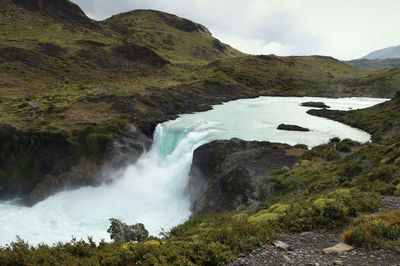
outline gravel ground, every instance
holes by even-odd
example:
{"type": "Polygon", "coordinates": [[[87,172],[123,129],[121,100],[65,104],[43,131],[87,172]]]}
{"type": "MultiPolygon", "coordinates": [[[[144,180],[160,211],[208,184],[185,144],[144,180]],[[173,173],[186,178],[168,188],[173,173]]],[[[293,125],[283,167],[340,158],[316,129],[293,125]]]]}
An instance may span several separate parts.
{"type": "Polygon", "coordinates": [[[340,242],[340,233],[334,232],[311,231],[309,232],[295,233],[285,234],[281,235],[280,240],[289,245],[289,250],[283,250],[269,245],[256,249],[249,255],[242,254],[230,265],[234,266],[245,265],[313,265],[317,266],[330,265],[369,265],[378,266],[382,265],[389,266],[400,265],[400,253],[392,250],[368,250],[363,248],[359,248],[340,254],[335,253],[325,254],[321,251],[325,248],[333,246],[340,242]]]}
{"type": "MultiPolygon", "coordinates": [[[[234,266],[249,265],[253,266],[257,265],[312,265],[316,266],[331,265],[353,265],[362,266],[366,265],[381,266],[400,266],[400,253],[392,250],[370,250],[362,248],[356,248],[350,251],[339,254],[335,253],[325,254],[322,250],[340,243],[340,232],[309,231],[311,232],[293,233],[282,234],[279,239],[288,245],[288,249],[284,250],[271,245],[267,245],[254,250],[249,254],[240,254],[236,260],[229,265],[234,266]]],[[[381,210],[395,210],[400,209],[400,197],[384,196],[380,198],[383,206],[381,210]]]]}
{"type": "Polygon", "coordinates": [[[382,206],[381,210],[399,210],[400,208],[400,197],[394,196],[381,196],[381,200],[382,206]]]}

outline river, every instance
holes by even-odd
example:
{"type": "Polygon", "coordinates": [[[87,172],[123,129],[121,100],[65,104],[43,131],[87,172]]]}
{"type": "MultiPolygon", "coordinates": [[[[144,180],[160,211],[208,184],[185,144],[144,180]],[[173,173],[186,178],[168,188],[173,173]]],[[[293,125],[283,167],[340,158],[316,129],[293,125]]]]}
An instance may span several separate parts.
{"type": "Polygon", "coordinates": [[[365,108],[382,102],[388,99],[360,98],[348,98],[332,99],[308,97],[258,97],[260,98],[238,100],[215,106],[213,110],[192,114],[181,115],[178,119],[158,125],[154,134],[154,141],[150,150],[141,156],[137,162],[112,174],[116,181],[111,184],[97,187],[86,187],[71,191],[65,191],[52,196],[30,208],[22,206],[18,199],[0,203],[0,245],[4,245],[16,239],[16,235],[34,245],[41,243],[49,244],[71,240],[72,236],[85,239],[91,235],[95,241],[105,240],[110,241],[107,231],[109,224],[108,218],[117,218],[128,224],[143,222],[152,235],[156,235],[163,229],[167,230],[187,220],[190,215],[190,203],[187,186],[193,150],[203,144],[216,139],[228,139],[236,137],[246,140],[262,140],[286,143],[292,145],[300,143],[306,144],[310,147],[327,142],[332,137],[348,138],[362,142],[368,141],[371,137],[367,133],[340,123],[306,114],[309,108],[300,106],[300,103],[308,101],[322,101],[334,109],[343,110],[365,108]],[[280,131],[275,128],[281,123],[294,124],[309,128],[311,132],[298,132],[280,131]]]}

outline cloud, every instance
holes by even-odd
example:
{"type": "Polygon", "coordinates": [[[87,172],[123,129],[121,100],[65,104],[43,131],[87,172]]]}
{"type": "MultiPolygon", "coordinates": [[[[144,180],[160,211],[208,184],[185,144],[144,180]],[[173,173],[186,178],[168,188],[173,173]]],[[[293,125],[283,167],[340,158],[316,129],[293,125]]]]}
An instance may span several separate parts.
{"type": "Polygon", "coordinates": [[[358,58],[374,50],[396,45],[400,45],[400,17],[397,12],[400,8],[400,0],[384,0],[380,1],[372,0],[300,0],[247,0],[144,0],[73,0],[92,18],[101,20],[115,14],[135,9],[154,9],[175,14],[205,25],[220,40],[244,52],[255,54],[302,55],[320,54],[333,56],[342,59],[351,59],[358,58]]]}

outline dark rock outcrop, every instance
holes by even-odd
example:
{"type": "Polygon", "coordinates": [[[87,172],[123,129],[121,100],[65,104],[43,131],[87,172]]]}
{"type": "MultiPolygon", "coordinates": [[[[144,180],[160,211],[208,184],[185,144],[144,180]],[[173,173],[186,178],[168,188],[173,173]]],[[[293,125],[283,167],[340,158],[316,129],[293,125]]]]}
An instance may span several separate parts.
{"type": "Polygon", "coordinates": [[[114,49],[117,54],[122,56],[127,59],[140,63],[142,63],[150,65],[156,67],[161,67],[165,65],[170,63],[169,61],[160,56],[155,52],[149,48],[135,45],[136,44],[127,43],[117,47],[114,49]]]}
{"type": "Polygon", "coordinates": [[[86,16],[79,6],[73,3],[68,0],[11,0],[14,4],[23,8],[34,11],[40,11],[51,16],[74,24],[78,24],[92,29],[98,27],[93,21],[86,16]]]}
{"type": "Polygon", "coordinates": [[[0,49],[0,58],[7,62],[16,62],[18,61],[23,63],[30,67],[36,67],[42,64],[44,60],[43,55],[38,54],[38,53],[31,50],[26,49],[17,47],[6,47],[0,49]]]}
{"type": "Polygon", "coordinates": [[[277,128],[278,130],[295,131],[307,132],[310,131],[308,128],[304,128],[296,125],[280,124],[277,128]]]}
{"type": "Polygon", "coordinates": [[[51,43],[39,43],[38,46],[38,52],[43,53],[48,56],[53,57],[58,57],[66,53],[67,49],[58,45],[51,43]]]}
{"type": "Polygon", "coordinates": [[[99,42],[91,40],[78,40],[76,43],[80,45],[91,47],[103,47],[107,46],[106,44],[99,42]]]}
{"type": "Polygon", "coordinates": [[[322,102],[305,102],[300,105],[302,106],[308,107],[319,108],[329,108],[331,107],[322,102]]]}
{"type": "Polygon", "coordinates": [[[232,139],[228,141],[213,141],[198,148],[194,151],[192,164],[190,173],[189,188],[192,204],[191,209],[194,216],[209,212],[219,212],[237,210],[248,210],[256,208],[260,199],[261,201],[260,189],[269,189],[264,187],[263,181],[269,178],[269,173],[274,170],[293,166],[298,160],[296,156],[288,154],[292,147],[286,144],[252,141],[249,142],[238,139],[232,139]]]}
{"type": "Polygon", "coordinates": [[[220,41],[218,39],[214,39],[213,42],[213,47],[221,52],[224,52],[226,50],[226,46],[220,41]]]}
{"type": "Polygon", "coordinates": [[[105,181],[111,181],[103,170],[117,168],[135,161],[150,145],[150,140],[135,129],[127,131],[117,138],[100,139],[95,142],[86,136],[74,138],[78,143],[71,142],[71,137],[64,133],[40,132],[26,132],[18,130],[8,125],[0,124],[0,198],[23,196],[27,198],[27,205],[32,205],[65,188],[71,189],[91,185],[97,185],[105,181]],[[89,146],[95,150],[92,155],[87,154],[89,146]],[[81,147],[86,147],[86,150],[81,150],[81,147]],[[91,144],[85,143],[90,140],[91,144]]]}
{"type": "Polygon", "coordinates": [[[175,15],[157,11],[153,11],[158,13],[158,14],[163,20],[166,24],[179,30],[187,32],[202,32],[210,34],[206,27],[200,24],[191,21],[187,19],[181,18],[175,15]]]}

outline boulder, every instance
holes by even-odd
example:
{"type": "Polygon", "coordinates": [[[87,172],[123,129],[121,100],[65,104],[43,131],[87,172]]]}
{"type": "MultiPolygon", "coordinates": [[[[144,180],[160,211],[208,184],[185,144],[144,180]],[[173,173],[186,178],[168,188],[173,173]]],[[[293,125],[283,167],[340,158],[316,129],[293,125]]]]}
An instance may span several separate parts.
{"type": "MultiPolygon", "coordinates": [[[[253,210],[257,208],[263,194],[261,190],[266,179],[270,178],[269,173],[274,170],[280,169],[285,166],[291,167],[298,161],[298,157],[288,154],[292,147],[285,144],[267,142],[251,141],[246,141],[234,138],[230,140],[219,140],[211,142],[201,146],[194,151],[189,181],[189,191],[191,199],[191,208],[193,216],[210,212],[220,212],[238,210],[253,210]]],[[[268,187],[268,192],[272,189],[268,187]]]]}
{"type": "Polygon", "coordinates": [[[304,128],[296,125],[282,124],[280,124],[277,128],[278,130],[295,131],[299,131],[306,132],[311,131],[307,128],[304,128]]]}
{"type": "Polygon", "coordinates": [[[276,240],[272,242],[275,247],[282,250],[289,250],[290,248],[288,244],[279,240],[276,240]]]}
{"type": "Polygon", "coordinates": [[[319,108],[329,108],[331,107],[322,102],[305,102],[300,105],[302,106],[308,107],[319,108]]]}
{"type": "Polygon", "coordinates": [[[354,249],[355,248],[347,244],[343,243],[340,243],[336,245],[328,248],[323,249],[323,253],[325,254],[336,253],[340,254],[344,252],[349,251],[354,249]]]}
{"type": "Polygon", "coordinates": [[[107,232],[110,233],[110,238],[117,241],[121,241],[123,243],[135,241],[133,242],[143,242],[148,238],[149,234],[149,233],[145,228],[145,227],[142,223],[138,223],[133,225],[128,225],[124,223],[117,219],[112,218],[108,220],[110,220],[111,224],[107,232]]]}

